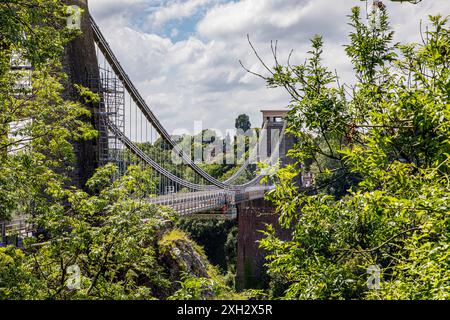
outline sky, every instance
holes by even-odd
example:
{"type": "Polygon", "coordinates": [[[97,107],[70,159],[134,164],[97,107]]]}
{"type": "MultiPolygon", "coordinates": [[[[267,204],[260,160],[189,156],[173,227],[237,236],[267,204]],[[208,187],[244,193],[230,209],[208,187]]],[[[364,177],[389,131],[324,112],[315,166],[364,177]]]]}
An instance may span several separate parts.
{"type": "MultiPolygon", "coordinates": [[[[203,128],[217,129],[223,132],[234,127],[235,118],[242,113],[249,114],[253,127],[260,127],[262,123],[261,109],[285,109],[289,103],[289,96],[281,89],[269,89],[263,80],[246,72],[239,63],[240,59],[249,69],[259,72],[263,70],[247,41],[247,34],[263,59],[269,65],[274,65],[270,47],[271,40],[278,41],[278,55],[281,62],[286,61],[290,51],[295,50],[290,63],[302,64],[310,47],[310,38],[317,34],[322,35],[324,40],[324,64],[337,72],[341,83],[351,83],[353,74],[349,59],[345,56],[344,45],[349,43],[348,34],[351,30],[347,23],[352,6],[361,6],[365,13],[367,2],[359,0],[111,0],[89,0],[90,11],[122,65],[152,110],[169,133],[182,129],[193,131],[195,121],[203,121],[203,128]]],[[[420,42],[420,21],[426,27],[428,14],[450,15],[450,0],[423,0],[420,4],[396,3],[384,0],[391,18],[391,25],[395,32],[395,42],[420,42]]]]}

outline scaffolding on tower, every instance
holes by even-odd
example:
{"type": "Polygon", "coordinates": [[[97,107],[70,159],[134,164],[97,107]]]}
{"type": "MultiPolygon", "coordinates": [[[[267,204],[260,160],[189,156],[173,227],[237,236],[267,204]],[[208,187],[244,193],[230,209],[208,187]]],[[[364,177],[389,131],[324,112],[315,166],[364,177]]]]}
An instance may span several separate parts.
{"type": "Polygon", "coordinates": [[[125,147],[118,137],[111,131],[107,125],[108,121],[121,130],[124,130],[125,124],[125,91],[122,83],[112,71],[100,68],[100,81],[93,81],[90,83],[97,83],[99,87],[96,91],[100,97],[98,112],[99,126],[99,164],[104,165],[108,163],[113,163],[117,165],[120,173],[125,172],[127,165],[125,159],[125,147]]]}

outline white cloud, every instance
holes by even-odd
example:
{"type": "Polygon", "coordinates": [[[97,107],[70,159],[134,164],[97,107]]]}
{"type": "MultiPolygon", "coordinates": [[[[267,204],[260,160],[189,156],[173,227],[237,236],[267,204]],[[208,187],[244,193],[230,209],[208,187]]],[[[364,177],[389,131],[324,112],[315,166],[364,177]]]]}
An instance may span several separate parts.
{"type": "MultiPolygon", "coordinates": [[[[291,49],[295,49],[293,62],[302,63],[309,48],[309,39],[315,34],[322,34],[325,42],[324,59],[325,64],[338,71],[344,81],[352,78],[351,66],[342,45],[348,43],[347,35],[350,30],[347,17],[353,5],[364,6],[364,2],[357,0],[299,0],[244,0],[219,4],[224,1],[191,0],[185,1],[113,0],[91,0],[92,12],[114,51],[139,90],[161,122],[170,132],[176,128],[192,129],[194,121],[203,120],[206,127],[223,129],[233,127],[235,117],[241,113],[248,113],[254,126],[259,126],[262,122],[259,109],[284,108],[289,102],[289,97],[281,90],[266,89],[264,81],[248,74],[241,67],[238,61],[243,60],[245,64],[254,70],[263,72],[246,40],[247,33],[264,59],[271,66],[270,40],[279,40],[279,56],[286,58],[291,49]],[[145,32],[136,27],[136,20],[153,21],[161,26],[170,20],[184,18],[195,15],[202,6],[208,11],[196,26],[197,33],[186,39],[176,42],[163,36],[155,34],[156,30],[145,28],[145,32]]],[[[449,14],[448,0],[425,0],[419,5],[390,3],[386,1],[394,28],[397,32],[396,41],[419,41],[419,22],[430,14],[440,13],[449,14]]]]}
{"type": "Polygon", "coordinates": [[[225,38],[229,39],[243,34],[250,33],[259,39],[266,40],[285,38],[298,39],[312,34],[326,32],[340,35],[342,30],[345,29],[345,22],[342,26],[336,22],[344,19],[350,5],[356,2],[352,0],[340,0],[338,6],[336,1],[310,0],[287,1],[283,0],[243,0],[217,6],[209,11],[203,20],[198,23],[198,30],[200,34],[210,38],[225,38]]]}
{"type": "Polygon", "coordinates": [[[137,13],[142,12],[143,8],[149,7],[149,0],[92,0],[89,3],[90,10],[95,13],[96,18],[104,22],[108,20],[116,20],[121,17],[124,18],[129,18],[130,13],[137,13]]]}
{"type": "Polygon", "coordinates": [[[167,22],[173,20],[177,20],[188,17],[196,13],[199,8],[204,5],[209,3],[211,0],[185,0],[183,1],[179,1],[169,4],[171,5],[161,7],[161,8],[153,13],[150,19],[155,26],[162,26],[167,22]]]}

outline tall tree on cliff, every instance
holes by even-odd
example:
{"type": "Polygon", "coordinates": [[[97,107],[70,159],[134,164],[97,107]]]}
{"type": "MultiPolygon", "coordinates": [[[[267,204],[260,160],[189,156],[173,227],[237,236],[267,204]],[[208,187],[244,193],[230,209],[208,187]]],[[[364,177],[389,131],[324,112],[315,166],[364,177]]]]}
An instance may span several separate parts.
{"type": "Polygon", "coordinates": [[[249,116],[245,114],[241,114],[236,118],[235,123],[235,128],[238,130],[242,130],[243,132],[247,132],[251,127],[251,122],[250,124],[249,116]]]}
{"type": "Polygon", "coordinates": [[[320,299],[354,298],[405,299],[449,299],[450,270],[448,263],[450,256],[450,191],[449,187],[450,129],[450,30],[445,17],[431,16],[429,26],[420,44],[392,44],[393,32],[389,26],[386,9],[381,7],[378,15],[370,15],[366,24],[363,20],[359,8],[353,8],[350,17],[350,24],[353,28],[346,51],[353,64],[357,82],[354,86],[342,85],[335,74],[322,65],[321,60],[323,44],[320,36],[313,37],[309,58],[304,65],[275,65],[266,79],[269,86],[286,88],[292,98],[288,120],[288,131],[297,137],[300,142],[288,153],[300,163],[312,159],[311,169],[316,173],[316,183],[307,191],[295,185],[296,166],[289,166],[276,173],[277,188],[269,195],[280,214],[280,221],[283,226],[292,230],[292,241],[281,241],[270,226],[261,246],[269,252],[267,263],[270,274],[285,285],[286,291],[281,295],[287,298],[320,299]],[[346,179],[350,182],[344,192],[336,195],[328,187],[332,182],[346,179]]]}

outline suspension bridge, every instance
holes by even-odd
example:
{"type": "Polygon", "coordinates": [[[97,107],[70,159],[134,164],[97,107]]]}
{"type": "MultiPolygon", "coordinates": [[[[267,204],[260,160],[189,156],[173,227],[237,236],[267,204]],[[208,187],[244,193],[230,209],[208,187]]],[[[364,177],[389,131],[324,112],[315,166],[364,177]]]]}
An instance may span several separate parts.
{"type": "MultiPolygon", "coordinates": [[[[163,126],[141,95],[122,66],[87,8],[87,2],[83,0],[67,0],[68,4],[79,4],[85,11],[81,23],[82,34],[81,38],[68,46],[65,61],[70,83],[76,83],[87,87],[100,96],[99,102],[90,106],[93,112],[93,123],[99,134],[98,140],[91,144],[91,148],[75,144],[79,167],[78,179],[83,175],[88,177],[90,162],[94,163],[93,168],[113,162],[119,169],[120,174],[124,174],[131,164],[151,168],[152,191],[148,196],[147,200],[152,203],[171,207],[181,215],[211,218],[236,218],[238,205],[263,198],[266,192],[272,189],[273,185],[261,182],[265,174],[257,169],[256,163],[262,161],[270,165],[287,162],[286,151],[293,142],[285,133],[286,125],[284,118],[286,111],[281,110],[263,110],[263,124],[253,138],[253,145],[243,157],[235,159],[234,173],[225,180],[220,180],[209,174],[198,165],[190,153],[185,151],[163,126]]],[[[24,216],[8,223],[0,223],[2,238],[9,234],[20,234],[24,237],[30,233],[30,226],[24,216]]]]}
{"type": "Polygon", "coordinates": [[[255,163],[263,159],[270,165],[277,163],[280,157],[280,150],[284,148],[285,139],[283,138],[286,124],[280,116],[264,117],[263,124],[254,146],[245,160],[231,177],[223,181],[216,179],[197,165],[190,155],[178,145],[153,113],[132,82],[112,50],[92,16],[89,16],[89,24],[92,31],[99,69],[99,78],[90,78],[90,87],[101,96],[98,108],[99,120],[99,164],[115,163],[124,173],[128,165],[135,164],[149,166],[152,170],[152,179],[155,185],[154,195],[148,198],[150,202],[171,207],[181,215],[191,215],[220,208],[223,213],[233,212],[237,203],[264,197],[265,192],[273,187],[269,183],[261,184],[262,173],[255,169],[255,163]],[[279,131],[276,136],[281,138],[268,140],[268,136],[274,137],[274,131],[279,131]],[[173,155],[179,157],[181,161],[171,161],[173,155]],[[244,182],[242,176],[252,176],[244,182]]]}

